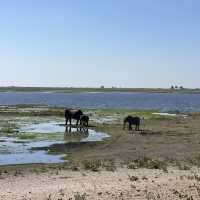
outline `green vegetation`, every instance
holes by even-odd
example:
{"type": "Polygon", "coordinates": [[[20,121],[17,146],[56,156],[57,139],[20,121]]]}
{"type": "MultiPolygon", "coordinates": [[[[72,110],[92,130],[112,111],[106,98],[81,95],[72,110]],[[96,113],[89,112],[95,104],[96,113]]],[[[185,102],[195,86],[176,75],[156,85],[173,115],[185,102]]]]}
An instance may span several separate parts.
{"type": "Polygon", "coordinates": [[[173,191],[174,192],[172,193],[178,197],[180,198],[178,199],[192,200],[194,200],[193,196],[187,196],[189,195],[182,193],[184,192],[179,192],[179,191],[174,189],[173,191]]]}
{"type": "Polygon", "coordinates": [[[108,160],[104,159],[106,160],[85,160],[81,161],[81,165],[84,169],[94,171],[98,171],[100,168],[105,169],[109,171],[114,171],[116,168],[115,164],[113,160],[108,160]]]}
{"type": "Polygon", "coordinates": [[[153,116],[152,113],[157,112],[159,111],[155,110],[144,110],[128,109],[85,109],[84,111],[89,113],[91,116],[95,115],[93,116],[104,117],[109,116],[118,117],[130,115],[138,116],[143,117],[149,118],[153,116]]]}
{"type": "Polygon", "coordinates": [[[98,171],[101,166],[101,161],[99,160],[83,160],[81,163],[84,169],[94,171],[98,171]]]}
{"type": "Polygon", "coordinates": [[[21,133],[23,134],[19,134],[18,137],[19,139],[26,140],[31,140],[36,138],[36,134],[28,133],[21,133]]]}
{"type": "MultiPolygon", "coordinates": [[[[145,119],[150,118],[159,119],[157,120],[173,119],[176,117],[172,116],[168,116],[156,115],[152,113],[159,112],[158,110],[149,110],[127,109],[82,109],[84,113],[86,113],[90,116],[90,120],[92,121],[101,123],[102,122],[106,122],[121,121],[126,115],[138,116],[145,119]]],[[[5,117],[9,118],[10,117],[39,117],[44,119],[44,117],[58,117],[64,119],[64,108],[52,107],[37,105],[16,105],[18,106],[1,107],[0,105],[0,114],[5,117]]],[[[31,119],[33,124],[33,122],[38,123],[38,120],[34,121],[36,118],[32,119],[31,119]]]]}
{"type": "Polygon", "coordinates": [[[188,160],[188,161],[190,164],[195,166],[200,167],[200,155],[198,155],[193,157],[189,159],[188,160]]]}
{"type": "Polygon", "coordinates": [[[200,176],[199,176],[196,174],[192,175],[194,176],[188,176],[187,178],[190,180],[197,180],[195,181],[200,182],[200,176]]]}
{"type": "Polygon", "coordinates": [[[28,142],[29,141],[16,140],[17,141],[13,141],[13,143],[20,144],[24,144],[28,142]]]}
{"type": "Polygon", "coordinates": [[[89,196],[85,193],[83,194],[77,193],[74,195],[74,199],[77,200],[86,200],[86,197],[89,196]]]}
{"type": "Polygon", "coordinates": [[[153,159],[145,157],[138,157],[140,158],[130,161],[128,161],[127,166],[130,169],[144,168],[153,169],[161,169],[166,172],[167,172],[167,167],[168,165],[166,161],[153,159]]]}
{"type": "Polygon", "coordinates": [[[129,174],[129,180],[133,182],[136,181],[138,181],[140,179],[136,176],[130,176],[129,174]]]}
{"type": "Polygon", "coordinates": [[[19,124],[12,122],[5,121],[1,121],[0,124],[0,132],[1,136],[3,134],[9,134],[16,133],[18,132],[20,127],[19,124]]]}
{"type": "Polygon", "coordinates": [[[49,169],[47,168],[35,168],[31,170],[33,173],[37,173],[37,174],[41,173],[45,173],[49,172],[49,169]]]}

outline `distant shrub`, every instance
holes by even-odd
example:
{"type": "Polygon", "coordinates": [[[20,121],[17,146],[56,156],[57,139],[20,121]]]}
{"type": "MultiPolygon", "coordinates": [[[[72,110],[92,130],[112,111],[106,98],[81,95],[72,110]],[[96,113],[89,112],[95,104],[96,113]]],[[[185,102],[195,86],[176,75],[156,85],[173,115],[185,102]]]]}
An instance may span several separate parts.
{"type": "Polygon", "coordinates": [[[141,157],[141,158],[136,159],[128,163],[127,167],[130,169],[144,168],[153,169],[162,169],[162,170],[167,172],[167,163],[164,161],[153,159],[145,157],[141,157]]]}

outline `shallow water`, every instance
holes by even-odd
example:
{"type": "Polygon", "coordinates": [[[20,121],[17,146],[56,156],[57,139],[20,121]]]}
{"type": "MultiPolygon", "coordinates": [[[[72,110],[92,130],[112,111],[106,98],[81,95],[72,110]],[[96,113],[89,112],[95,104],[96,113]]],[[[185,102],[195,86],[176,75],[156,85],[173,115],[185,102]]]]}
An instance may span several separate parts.
{"type": "Polygon", "coordinates": [[[8,154],[4,154],[0,156],[0,165],[7,165],[22,164],[39,163],[48,163],[48,164],[52,163],[56,163],[67,162],[60,159],[60,156],[53,155],[49,155],[47,154],[43,151],[38,151],[36,152],[31,152],[16,154],[11,154],[13,155],[8,154]]]}
{"type": "Polygon", "coordinates": [[[40,123],[32,124],[28,124],[23,127],[23,130],[27,132],[42,133],[63,133],[65,131],[65,127],[60,126],[57,122],[51,121],[49,122],[40,123]]]}
{"type": "Polygon", "coordinates": [[[60,157],[64,155],[51,155],[47,153],[49,152],[43,151],[32,151],[33,148],[36,149],[39,147],[48,147],[54,144],[62,144],[74,142],[74,143],[100,141],[109,136],[105,133],[97,132],[94,130],[90,129],[82,131],[78,130],[75,128],[71,128],[71,130],[65,128],[65,126],[61,126],[59,122],[54,121],[33,123],[29,122],[25,122],[21,124],[22,126],[18,134],[35,134],[35,138],[31,139],[20,139],[17,137],[8,137],[4,136],[0,137],[0,165],[15,164],[40,163],[55,163],[64,162],[60,157]]]}
{"type": "Polygon", "coordinates": [[[37,104],[50,106],[65,107],[70,107],[93,108],[115,108],[138,109],[154,109],[159,110],[163,112],[172,112],[176,111],[183,112],[193,112],[200,111],[200,94],[192,94],[170,93],[139,93],[137,92],[133,93],[127,92],[119,93],[121,92],[99,93],[59,93],[23,92],[10,92],[4,93],[0,92],[0,105],[6,105],[29,104],[37,104]]]}

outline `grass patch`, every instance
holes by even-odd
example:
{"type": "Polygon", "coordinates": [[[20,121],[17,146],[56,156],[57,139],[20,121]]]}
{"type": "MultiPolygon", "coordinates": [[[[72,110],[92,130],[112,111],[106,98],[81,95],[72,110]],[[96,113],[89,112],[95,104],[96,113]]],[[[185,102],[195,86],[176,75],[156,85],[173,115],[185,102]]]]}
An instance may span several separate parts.
{"type": "Polygon", "coordinates": [[[81,161],[81,165],[85,170],[98,171],[99,171],[100,167],[102,169],[105,169],[109,171],[115,171],[116,167],[114,161],[112,160],[108,160],[104,159],[106,160],[85,160],[81,161]]]}
{"type": "Polygon", "coordinates": [[[136,159],[132,161],[129,161],[127,165],[128,168],[131,169],[143,168],[154,169],[161,169],[166,172],[167,172],[167,162],[165,161],[154,159],[149,158],[145,157],[141,157],[141,158],[136,159]]]}
{"type": "Polygon", "coordinates": [[[198,155],[190,159],[188,159],[188,162],[192,165],[199,167],[200,167],[200,155],[198,155]]]}
{"type": "Polygon", "coordinates": [[[200,182],[200,176],[199,176],[196,174],[192,175],[194,176],[188,176],[187,178],[190,180],[195,180],[199,182],[200,182]]]}
{"type": "Polygon", "coordinates": [[[130,115],[144,117],[148,118],[152,117],[154,112],[159,112],[156,110],[143,110],[127,109],[86,109],[83,111],[91,113],[91,115],[96,115],[100,117],[111,116],[125,116],[130,115]]]}
{"type": "Polygon", "coordinates": [[[22,133],[24,134],[19,134],[18,137],[20,139],[26,140],[31,139],[29,140],[34,139],[36,138],[36,134],[26,133],[22,133]]]}
{"type": "Polygon", "coordinates": [[[12,142],[18,144],[23,144],[27,143],[27,141],[23,141],[17,140],[12,142]]]}
{"type": "Polygon", "coordinates": [[[98,171],[101,166],[101,161],[99,160],[83,160],[81,163],[81,164],[85,170],[98,171]]]}
{"type": "Polygon", "coordinates": [[[0,124],[1,128],[0,129],[0,133],[15,133],[19,132],[19,130],[20,126],[18,124],[11,122],[13,123],[7,122],[1,122],[0,124]]]}
{"type": "Polygon", "coordinates": [[[133,182],[138,181],[140,179],[136,176],[130,176],[129,174],[129,180],[133,182]]]}
{"type": "Polygon", "coordinates": [[[89,196],[85,193],[83,194],[77,193],[74,195],[74,199],[77,200],[86,200],[86,197],[89,196]]]}
{"type": "Polygon", "coordinates": [[[115,171],[116,170],[116,166],[115,165],[114,160],[110,159],[108,160],[103,160],[101,163],[102,168],[106,169],[108,171],[115,171]]]}

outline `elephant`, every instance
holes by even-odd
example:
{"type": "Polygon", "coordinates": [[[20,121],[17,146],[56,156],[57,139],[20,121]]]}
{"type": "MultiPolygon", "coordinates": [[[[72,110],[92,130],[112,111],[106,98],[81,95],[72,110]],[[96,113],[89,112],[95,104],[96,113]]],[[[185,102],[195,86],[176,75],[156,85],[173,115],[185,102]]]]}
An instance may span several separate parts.
{"type": "Polygon", "coordinates": [[[127,122],[129,124],[128,128],[130,129],[128,130],[132,130],[132,125],[135,125],[135,130],[137,131],[141,130],[139,129],[140,123],[140,118],[136,116],[137,117],[133,117],[129,115],[130,116],[125,117],[124,120],[123,129],[125,129],[126,125],[127,122]]]}
{"type": "Polygon", "coordinates": [[[80,109],[78,110],[69,109],[65,109],[65,118],[66,122],[65,125],[69,124],[68,123],[68,120],[71,126],[71,120],[73,119],[77,120],[76,123],[76,125],[77,127],[80,120],[80,118],[83,114],[83,113],[80,109]]]}
{"type": "Polygon", "coordinates": [[[81,115],[80,120],[80,125],[83,126],[88,127],[89,120],[89,116],[87,115],[81,115]]]}

